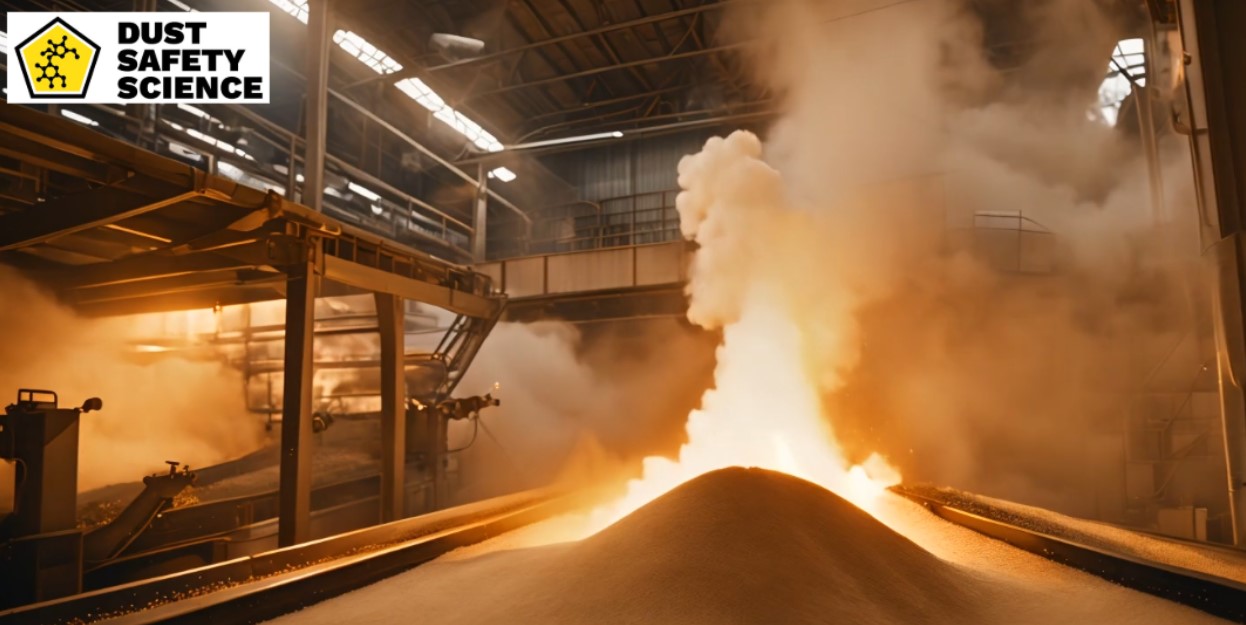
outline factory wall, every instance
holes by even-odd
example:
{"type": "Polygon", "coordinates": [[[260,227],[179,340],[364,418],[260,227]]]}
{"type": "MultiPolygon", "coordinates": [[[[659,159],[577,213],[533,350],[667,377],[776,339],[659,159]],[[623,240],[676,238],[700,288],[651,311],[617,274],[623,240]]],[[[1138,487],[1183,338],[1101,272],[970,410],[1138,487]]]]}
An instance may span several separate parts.
{"type": "Polygon", "coordinates": [[[698,152],[706,140],[715,133],[711,130],[699,130],[691,132],[661,136],[639,140],[622,142],[584,150],[554,154],[544,159],[546,165],[578,191],[577,200],[597,202],[605,199],[676,189],[677,165],[683,156],[698,152]]]}
{"type": "Polygon", "coordinates": [[[542,165],[564,182],[567,192],[547,192],[529,207],[533,222],[529,227],[505,216],[493,222],[488,232],[489,258],[498,259],[601,248],[660,243],[678,239],[678,218],[675,207],[679,161],[686,155],[697,153],[715,130],[707,129],[620,142],[551,154],[542,158],[542,165]]]}

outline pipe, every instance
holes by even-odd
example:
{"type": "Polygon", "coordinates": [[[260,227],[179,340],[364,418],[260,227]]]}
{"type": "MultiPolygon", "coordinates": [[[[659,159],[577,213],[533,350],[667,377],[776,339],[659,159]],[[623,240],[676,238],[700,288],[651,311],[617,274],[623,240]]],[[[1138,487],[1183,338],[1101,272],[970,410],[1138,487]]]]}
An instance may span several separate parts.
{"type": "Polygon", "coordinates": [[[566,74],[560,73],[551,77],[520,83],[507,85],[491,90],[468,95],[465,99],[472,100],[482,97],[507,93],[517,90],[561,82],[643,65],[648,65],[665,63],[738,49],[755,44],[753,40],[728,44],[680,53],[671,54],[609,65],[566,74]]]}
{"type": "Polygon", "coordinates": [[[323,209],[324,168],[327,134],[328,83],[330,32],[329,0],[310,0],[308,26],[308,45],[306,50],[307,76],[306,114],[304,119],[306,143],[304,158],[305,163],[304,172],[305,182],[301,199],[303,204],[318,212],[323,209]]]}
{"type": "MultiPolygon", "coordinates": [[[[701,127],[712,126],[724,123],[766,118],[775,115],[775,111],[769,110],[749,113],[708,118],[622,131],[622,137],[612,137],[601,140],[552,145],[523,150],[528,154],[544,154],[596,146],[614,142],[634,140],[643,136],[660,134],[701,127]]],[[[462,160],[456,163],[462,166],[485,162],[504,156],[508,152],[500,152],[462,160]]]]}

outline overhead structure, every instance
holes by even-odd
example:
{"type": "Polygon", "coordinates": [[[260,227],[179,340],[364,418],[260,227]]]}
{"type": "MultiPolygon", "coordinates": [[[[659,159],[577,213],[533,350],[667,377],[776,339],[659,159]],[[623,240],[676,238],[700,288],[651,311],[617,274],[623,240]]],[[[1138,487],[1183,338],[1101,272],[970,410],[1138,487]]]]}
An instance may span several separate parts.
{"type": "Polygon", "coordinates": [[[1246,369],[1246,183],[1244,173],[1246,149],[1246,43],[1240,35],[1246,24],[1246,5],[1228,0],[1180,0],[1176,4],[1185,56],[1186,106],[1178,119],[1190,136],[1203,245],[1213,275],[1217,353],[1229,500],[1235,545],[1246,548],[1246,392],[1243,380],[1246,369]]]}
{"type": "MultiPolygon", "coordinates": [[[[286,199],[274,191],[262,192],[109,138],[65,119],[17,106],[0,106],[0,155],[20,162],[20,168],[0,168],[0,261],[23,270],[87,316],[203,308],[279,299],[286,300],[286,339],[281,466],[280,535],[282,544],[298,543],[308,538],[311,482],[309,440],[312,434],[311,362],[315,299],[320,296],[374,293],[391,309],[407,298],[451,311],[459,316],[426,368],[441,375],[425,403],[447,399],[501,313],[506,301],[487,276],[365,232],[286,199]]],[[[383,327],[382,378],[398,384],[404,367],[402,333],[383,327]]],[[[397,400],[402,390],[388,387],[383,422],[402,420],[406,403],[397,400]]],[[[390,487],[401,478],[401,462],[388,462],[383,482],[390,487]]],[[[387,428],[388,444],[400,453],[401,428],[387,428]]],[[[400,509],[401,502],[388,501],[390,510],[400,509]]]]}
{"type": "MultiPolygon", "coordinates": [[[[350,25],[403,63],[400,68],[356,81],[348,90],[359,93],[379,83],[398,85],[414,79],[435,89],[443,99],[496,129],[507,129],[515,144],[599,133],[605,142],[624,138],[613,133],[649,127],[666,118],[699,125],[713,125],[726,117],[747,114],[761,117],[773,114],[768,95],[749,80],[737,53],[751,43],[725,41],[721,27],[729,12],[753,3],[743,0],[711,0],[694,5],[623,3],[606,5],[585,0],[520,0],[509,4],[482,30],[479,16],[495,12],[491,3],[468,0],[454,3],[414,3],[394,6],[373,2],[351,5],[350,25]],[[446,54],[431,39],[442,32],[480,37],[486,45],[481,53],[463,59],[446,54]],[[396,21],[411,25],[406,37],[384,38],[387,25],[396,21]]],[[[505,160],[505,155],[485,153],[484,161],[505,160]]]]}

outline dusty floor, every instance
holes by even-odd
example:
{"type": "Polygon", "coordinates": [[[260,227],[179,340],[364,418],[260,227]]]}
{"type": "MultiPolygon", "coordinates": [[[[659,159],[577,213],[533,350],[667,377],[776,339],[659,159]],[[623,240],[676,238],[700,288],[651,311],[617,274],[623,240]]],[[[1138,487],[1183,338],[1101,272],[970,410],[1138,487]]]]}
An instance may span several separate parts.
{"type": "Polygon", "coordinates": [[[408,623],[417,614],[421,622],[448,624],[518,623],[849,623],[872,624],[929,623],[1050,623],[1209,624],[1223,622],[1202,613],[1107,583],[948,524],[906,500],[886,494],[872,516],[818,486],[785,475],[761,470],[729,469],[708,474],[679,487],[598,534],[569,542],[557,542],[577,533],[575,517],[557,519],[455,553],[410,572],[274,621],[283,624],[315,625],[408,623]]]}

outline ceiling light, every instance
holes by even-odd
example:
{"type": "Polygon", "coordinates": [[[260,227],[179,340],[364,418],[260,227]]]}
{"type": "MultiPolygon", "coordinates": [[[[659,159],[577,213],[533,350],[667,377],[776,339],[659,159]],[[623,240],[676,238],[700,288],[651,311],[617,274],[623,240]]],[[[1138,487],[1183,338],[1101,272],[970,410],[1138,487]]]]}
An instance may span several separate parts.
{"type": "Polygon", "coordinates": [[[485,42],[481,40],[447,33],[433,33],[430,38],[429,43],[430,47],[451,56],[457,57],[472,56],[478,55],[485,48],[485,42]]]}
{"type": "Polygon", "coordinates": [[[357,195],[364,197],[374,203],[381,201],[381,196],[370,189],[353,182],[349,182],[347,185],[348,190],[357,195]]]}
{"type": "Polygon", "coordinates": [[[498,139],[475,122],[450,106],[422,80],[413,77],[400,80],[394,86],[433,113],[434,117],[446,124],[473,143],[479,149],[490,152],[499,152],[505,148],[498,139]]]}
{"type": "Polygon", "coordinates": [[[341,48],[365,64],[379,74],[388,74],[401,70],[403,66],[383,51],[382,51],[362,37],[350,31],[338,30],[333,37],[333,41],[341,48]]]}
{"type": "MultiPolygon", "coordinates": [[[[420,79],[412,77],[400,80],[394,84],[399,90],[433,113],[435,117],[465,137],[481,151],[498,152],[505,148],[496,137],[470,118],[449,106],[442,98],[420,79]]],[[[386,53],[351,31],[339,30],[334,34],[334,40],[337,45],[363,62],[379,74],[388,74],[401,70],[403,66],[386,53]]],[[[308,6],[306,0],[268,0],[275,6],[306,24],[308,19],[308,6]]],[[[439,40],[445,43],[451,41],[445,37],[455,37],[459,46],[473,47],[471,39],[446,35],[439,40]]]]}
{"type": "Polygon", "coordinates": [[[517,179],[517,174],[505,167],[499,167],[487,173],[490,178],[495,178],[505,183],[509,183],[517,179]]]}
{"type": "Polygon", "coordinates": [[[269,2],[288,14],[292,15],[304,24],[308,23],[308,5],[306,0],[269,0],[269,2]]]}
{"type": "Polygon", "coordinates": [[[98,126],[99,124],[96,120],[67,109],[62,109],[61,112],[62,116],[77,122],[91,126],[98,126]]]}
{"type": "Polygon", "coordinates": [[[197,107],[188,104],[178,103],[177,108],[219,126],[223,126],[222,122],[205,111],[197,107]]]}

